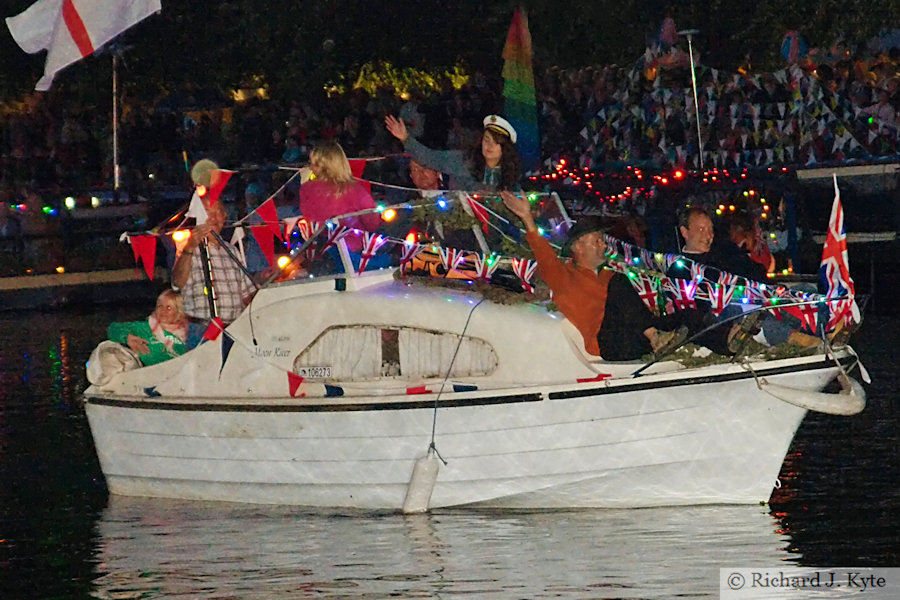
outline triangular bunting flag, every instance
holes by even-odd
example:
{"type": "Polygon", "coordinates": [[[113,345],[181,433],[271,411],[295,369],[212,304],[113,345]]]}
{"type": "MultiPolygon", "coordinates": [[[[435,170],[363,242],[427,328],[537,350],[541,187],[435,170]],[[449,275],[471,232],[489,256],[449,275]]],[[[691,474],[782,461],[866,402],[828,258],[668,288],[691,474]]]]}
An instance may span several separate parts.
{"type": "Polygon", "coordinates": [[[274,265],[274,239],[270,228],[265,225],[258,225],[250,227],[252,233],[263,254],[270,265],[274,265]]]}
{"type": "MultiPolygon", "coordinates": [[[[289,387],[289,392],[291,397],[298,397],[298,389],[303,382],[304,378],[288,370],[287,374],[289,387]]],[[[300,393],[299,397],[305,397],[305,393],[300,393]]]]}
{"type": "Polygon", "coordinates": [[[136,236],[131,236],[130,240],[135,260],[141,262],[148,277],[152,282],[154,274],[155,255],[157,239],[155,235],[138,235],[136,236]]]}
{"type": "Polygon", "coordinates": [[[282,234],[280,226],[280,222],[277,216],[277,211],[273,199],[269,198],[264,202],[254,211],[262,218],[264,223],[268,226],[275,236],[282,240],[282,234]]]}
{"type": "Polygon", "coordinates": [[[221,363],[219,373],[219,378],[220,378],[226,362],[233,346],[234,340],[229,333],[223,332],[221,347],[221,363]]]}
{"type": "Polygon", "coordinates": [[[209,324],[202,337],[206,340],[213,341],[217,339],[224,329],[224,325],[222,319],[219,317],[215,317],[209,324]]]}
{"type": "Polygon", "coordinates": [[[221,194],[234,172],[232,171],[218,169],[214,169],[211,173],[210,185],[207,196],[207,201],[210,206],[217,202],[221,194]]]}

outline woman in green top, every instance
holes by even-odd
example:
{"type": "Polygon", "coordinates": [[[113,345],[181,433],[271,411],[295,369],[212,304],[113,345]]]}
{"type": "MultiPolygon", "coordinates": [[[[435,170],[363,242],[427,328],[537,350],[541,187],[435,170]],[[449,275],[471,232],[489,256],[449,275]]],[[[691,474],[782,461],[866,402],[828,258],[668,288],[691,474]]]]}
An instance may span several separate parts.
{"type": "Polygon", "coordinates": [[[155,311],[144,321],[110,323],[107,333],[110,340],[127,346],[136,353],[144,367],[162,362],[185,352],[186,348],[184,343],[187,331],[187,320],[184,313],[181,295],[168,288],[161,293],[157,300],[155,311]]]}

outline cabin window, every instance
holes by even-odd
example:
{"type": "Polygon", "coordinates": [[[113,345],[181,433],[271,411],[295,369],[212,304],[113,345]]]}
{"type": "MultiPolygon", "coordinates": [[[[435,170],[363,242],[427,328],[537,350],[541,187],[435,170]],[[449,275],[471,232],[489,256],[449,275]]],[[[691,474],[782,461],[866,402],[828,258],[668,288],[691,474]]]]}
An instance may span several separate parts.
{"type": "Polygon", "coordinates": [[[492,373],[498,362],[494,349],[483,340],[465,335],[461,340],[458,334],[417,328],[361,325],[332,327],[326,330],[294,360],[294,371],[307,367],[330,367],[332,380],[369,380],[385,378],[414,379],[444,377],[453,360],[450,378],[486,375],[492,373]]]}

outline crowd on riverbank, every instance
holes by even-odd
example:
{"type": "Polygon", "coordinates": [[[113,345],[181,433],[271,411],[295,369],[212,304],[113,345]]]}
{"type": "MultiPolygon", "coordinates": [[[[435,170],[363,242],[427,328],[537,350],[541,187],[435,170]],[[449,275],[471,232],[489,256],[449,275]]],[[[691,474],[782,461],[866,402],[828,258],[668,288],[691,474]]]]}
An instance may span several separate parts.
{"type": "MultiPolygon", "coordinates": [[[[701,147],[697,145],[698,133],[689,66],[685,54],[677,48],[663,54],[649,52],[631,68],[608,66],[567,70],[554,67],[536,72],[536,92],[543,159],[568,158],[570,164],[590,167],[605,163],[624,163],[663,168],[704,166],[753,167],[876,158],[898,154],[898,109],[900,105],[900,51],[855,57],[843,52],[790,65],[771,73],[728,73],[698,66],[697,76],[701,147]]],[[[371,94],[359,89],[319,101],[257,100],[176,107],[160,102],[144,105],[124,100],[119,133],[122,186],[139,194],[156,185],[186,183],[185,163],[208,156],[227,166],[302,164],[307,160],[310,147],[319,140],[337,139],[351,156],[378,156],[402,150],[381,125],[383,114],[399,114],[426,146],[462,149],[477,140],[482,115],[502,111],[502,82],[476,74],[463,87],[401,96],[386,88],[371,94]]],[[[112,185],[111,116],[50,92],[33,98],[0,115],[0,187],[15,204],[31,189],[75,191],[112,185]]]]}

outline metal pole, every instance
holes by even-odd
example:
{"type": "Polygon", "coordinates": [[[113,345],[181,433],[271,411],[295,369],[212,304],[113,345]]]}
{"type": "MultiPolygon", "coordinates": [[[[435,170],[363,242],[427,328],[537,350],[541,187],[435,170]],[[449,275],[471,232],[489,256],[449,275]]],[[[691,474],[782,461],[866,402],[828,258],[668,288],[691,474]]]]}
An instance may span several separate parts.
{"type": "Polygon", "coordinates": [[[113,158],[114,180],[114,198],[117,203],[119,200],[119,195],[120,181],[118,152],[117,103],[117,56],[115,52],[112,52],[112,132],[113,158]]]}
{"type": "Polygon", "coordinates": [[[703,161],[702,142],[702,134],[701,130],[699,108],[696,79],[692,49],[692,36],[700,31],[693,29],[691,30],[685,30],[678,33],[687,37],[689,49],[690,68],[694,99],[695,113],[697,125],[698,141],[697,139],[698,156],[700,172],[704,169],[703,161]]]}

